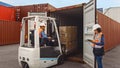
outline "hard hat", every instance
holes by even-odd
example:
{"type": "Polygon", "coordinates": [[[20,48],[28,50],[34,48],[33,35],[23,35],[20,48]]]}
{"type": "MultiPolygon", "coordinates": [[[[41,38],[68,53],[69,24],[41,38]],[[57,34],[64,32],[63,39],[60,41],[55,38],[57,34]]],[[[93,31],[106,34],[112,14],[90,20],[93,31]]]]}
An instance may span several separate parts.
{"type": "Polygon", "coordinates": [[[46,26],[46,24],[44,23],[40,23],[40,26],[46,26]]]}
{"type": "Polygon", "coordinates": [[[92,31],[97,30],[95,29],[100,28],[102,27],[98,24],[95,24],[93,27],[92,31]]]}

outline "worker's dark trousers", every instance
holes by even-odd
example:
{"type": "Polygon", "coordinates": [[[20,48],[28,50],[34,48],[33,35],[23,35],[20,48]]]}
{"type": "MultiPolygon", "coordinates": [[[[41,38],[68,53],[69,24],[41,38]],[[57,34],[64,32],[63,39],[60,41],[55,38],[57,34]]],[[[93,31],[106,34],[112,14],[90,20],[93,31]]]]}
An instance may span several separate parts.
{"type": "Polygon", "coordinates": [[[95,56],[98,66],[98,68],[103,68],[102,60],[102,56],[95,56]]]}

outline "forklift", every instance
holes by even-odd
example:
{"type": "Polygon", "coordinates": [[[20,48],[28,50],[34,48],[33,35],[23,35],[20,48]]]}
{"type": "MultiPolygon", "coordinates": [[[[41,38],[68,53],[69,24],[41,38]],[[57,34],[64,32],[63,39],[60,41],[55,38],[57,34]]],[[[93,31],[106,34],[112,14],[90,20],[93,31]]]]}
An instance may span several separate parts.
{"type": "Polygon", "coordinates": [[[61,44],[58,31],[57,25],[55,21],[55,18],[50,17],[38,16],[30,16],[26,17],[23,17],[21,27],[20,41],[20,45],[18,51],[18,59],[20,67],[25,68],[48,68],[55,65],[60,64],[62,64],[64,61],[64,55],[61,44]],[[52,44],[48,45],[50,44],[44,44],[44,46],[41,46],[40,40],[42,39],[39,39],[39,33],[38,33],[40,26],[41,23],[45,23],[46,25],[45,32],[47,35],[47,32],[51,32],[51,41],[48,41],[52,43],[52,44]],[[52,28],[51,27],[51,31],[47,31],[50,29],[47,28],[48,24],[50,24],[52,28]],[[27,22],[27,26],[26,24],[27,22]],[[26,29],[27,27],[27,31],[26,29]],[[27,36],[26,34],[27,32],[27,36]],[[27,42],[26,40],[27,38],[27,42]]]}

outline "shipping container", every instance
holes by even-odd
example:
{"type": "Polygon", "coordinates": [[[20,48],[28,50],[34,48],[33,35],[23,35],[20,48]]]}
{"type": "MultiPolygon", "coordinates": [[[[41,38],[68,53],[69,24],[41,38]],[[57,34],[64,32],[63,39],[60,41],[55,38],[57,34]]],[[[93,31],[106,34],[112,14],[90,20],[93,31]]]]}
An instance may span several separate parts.
{"type": "Polygon", "coordinates": [[[43,4],[37,4],[33,5],[19,6],[14,6],[14,7],[16,10],[16,21],[21,21],[24,16],[25,18],[28,14],[28,12],[48,12],[56,10],[56,8],[51,5],[47,3],[43,4]]]}
{"type": "Polygon", "coordinates": [[[14,44],[15,44],[20,42],[20,23],[19,22],[11,21],[0,20],[0,45],[14,44]]]}
{"type": "Polygon", "coordinates": [[[120,28],[120,23],[119,23],[116,21],[110,18],[99,12],[97,13],[98,17],[98,22],[102,27],[103,32],[105,37],[105,50],[107,51],[119,45],[120,43],[120,30],[119,32],[120,28]]]}
{"type": "Polygon", "coordinates": [[[105,9],[104,14],[107,16],[120,23],[120,7],[110,7],[112,8],[105,9]]]}
{"type": "Polygon", "coordinates": [[[15,9],[13,8],[2,6],[0,4],[0,20],[6,20],[15,21],[15,9]]]}
{"type": "MultiPolygon", "coordinates": [[[[65,34],[65,31],[68,36],[69,34],[70,37],[67,37],[65,38],[68,39],[71,41],[72,41],[72,40],[75,34],[76,38],[76,41],[75,39],[76,43],[73,44],[71,48],[70,46],[69,49],[72,49],[67,51],[69,52],[67,53],[72,52],[73,52],[74,48],[78,48],[76,50],[78,49],[77,53],[78,52],[84,53],[83,52],[83,4],[79,4],[79,5],[70,6],[61,8],[59,8],[55,11],[50,13],[51,18],[52,17],[55,17],[56,18],[56,22],[59,26],[60,37],[62,35],[60,34],[65,34]],[[68,32],[73,30],[71,29],[67,29],[67,26],[68,27],[72,27],[70,26],[75,27],[77,28],[74,29],[73,27],[74,31],[78,31],[76,32],[70,33],[68,32]],[[64,29],[66,28],[66,31],[65,30],[64,29]],[[72,38],[70,39],[69,38],[71,37],[72,38]],[[63,32],[62,30],[63,30],[64,30],[63,32]]],[[[66,49],[67,49],[69,45],[69,44],[66,44],[66,49]]],[[[61,40],[61,43],[65,43],[62,41],[65,40],[61,38],[62,42],[61,40]]],[[[67,43],[67,40],[65,42],[67,43]]]]}
{"type": "MultiPolygon", "coordinates": [[[[93,67],[94,57],[92,53],[92,46],[91,48],[90,44],[85,44],[88,43],[85,39],[92,38],[93,38],[93,34],[90,34],[86,32],[86,34],[84,34],[84,29],[89,28],[91,28],[94,23],[95,25],[95,11],[95,6],[93,6],[89,8],[88,6],[88,8],[84,8],[85,4],[84,6],[84,2],[83,4],[76,5],[60,8],[59,8],[55,11],[50,13],[50,16],[55,17],[57,22],[60,27],[67,26],[65,27],[73,26],[77,27],[76,43],[75,43],[71,45],[73,47],[70,47],[69,44],[65,44],[67,49],[67,45],[68,46],[71,48],[69,49],[74,49],[74,47],[76,47],[76,51],[73,53],[70,54],[69,57],[72,61],[74,57],[75,60],[77,59],[79,62],[84,61],[93,67]],[[91,8],[94,8],[94,9],[90,10],[91,12],[89,13],[88,9],[92,9],[91,8]],[[85,13],[87,15],[84,17],[85,13]],[[85,21],[87,22],[84,22],[84,18],[85,18],[85,21]],[[89,25],[90,25],[90,27],[86,27],[89,25]],[[87,18],[89,17],[92,19],[87,18]],[[93,17],[91,16],[92,14],[93,16],[93,17]],[[71,58],[72,56],[72,60],[71,58]],[[83,26],[84,25],[86,26],[83,26]],[[85,35],[87,36],[84,36],[85,35]],[[75,58],[76,56],[76,59],[75,58]]],[[[76,33],[72,32],[74,33],[69,33],[70,36],[72,39],[76,33]]],[[[60,37],[62,32],[64,33],[62,30],[61,32],[59,28],[60,33],[60,37]]],[[[86,5],[89,6],[91,2],[86,5]]],[[[69,37],[65,37],[68,38],[69,38],[69,37]]],[[[73,50],[71,51],[73,52],[73,50]]]]}

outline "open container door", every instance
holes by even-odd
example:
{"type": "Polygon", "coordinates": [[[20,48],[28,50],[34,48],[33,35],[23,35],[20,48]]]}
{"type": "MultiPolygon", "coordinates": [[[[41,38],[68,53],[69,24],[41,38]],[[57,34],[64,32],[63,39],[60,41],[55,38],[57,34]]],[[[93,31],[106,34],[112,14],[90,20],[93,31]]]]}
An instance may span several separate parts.
{"type": "Polygon", "coordinates": [[[84,35],[83,33],[84,37],[84,41],[83,39],[84,43],[83,49],[84,47],[83,52],[84,52],[83,55],[83,60],[92,67],[94,67],[94,60],[93,49],[90,45],[92,44],[86,40],[89,39],[93,39],[93,36],[94,34],[92,30],[92,26],[95,24],[96,16],[96,10],[95,12],[96,8],[96,0],[91,0],[91,1],[84,5],[84,11],[83,9],[84,15],[84,26],[83,24],[84,28],[84,35]]]}

